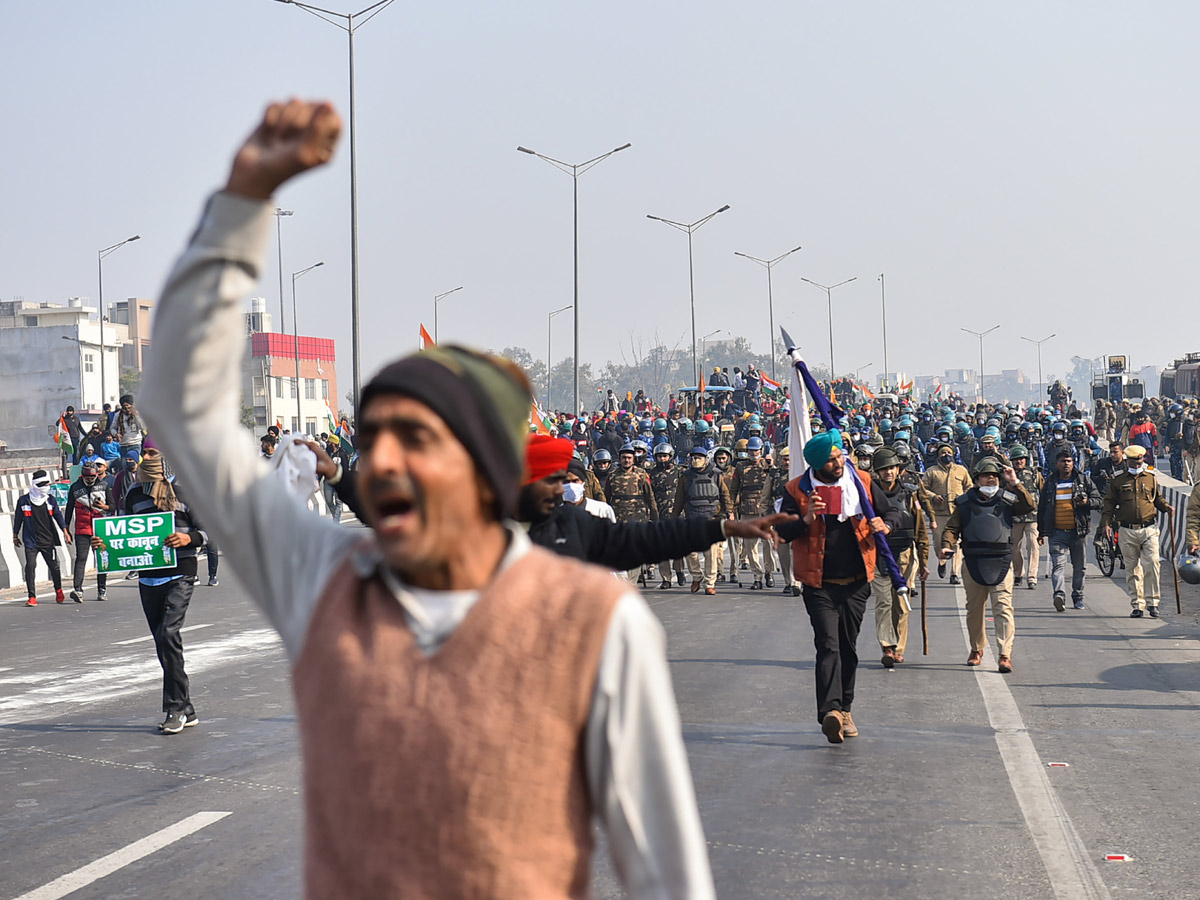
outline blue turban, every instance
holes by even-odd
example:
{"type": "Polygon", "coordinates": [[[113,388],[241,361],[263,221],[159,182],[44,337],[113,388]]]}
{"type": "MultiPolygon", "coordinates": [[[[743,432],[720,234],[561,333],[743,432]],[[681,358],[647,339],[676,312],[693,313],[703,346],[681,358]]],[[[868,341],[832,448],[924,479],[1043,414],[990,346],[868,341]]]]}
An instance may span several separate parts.
{"type": "Polygon", "coordinates": [[[804,445],[803,455],[805,460],[813,469],[819,469],[827,463],[832,455],[832,450],[835,446],[840,449],[844,446],[841,432],[837,429],[831,429],[815,435],[804,445]]]}

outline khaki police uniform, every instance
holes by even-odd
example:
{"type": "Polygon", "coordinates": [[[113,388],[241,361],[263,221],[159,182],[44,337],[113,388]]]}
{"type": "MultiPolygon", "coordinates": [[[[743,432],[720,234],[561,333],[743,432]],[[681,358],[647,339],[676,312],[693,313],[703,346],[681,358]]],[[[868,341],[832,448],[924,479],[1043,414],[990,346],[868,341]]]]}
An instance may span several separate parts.
{"type": "MultiPolygon", "coordinates": [[[[1101,530],[1111,527],[1119,528],[1118,543],[1126,568],[1126,585],[1132,608],[1138,610],[1158,606],[1161,598],[1159,549],[1161,545],[1156,513],[1169,511],[1170,506],[1159,490],[1156,475],[1148,469],[1135,476],[1126,469],[1113,475],[1104,498],[1100,524],[1101,530]]],[[[1146,450],[1133,444],[1125,449],[1125,459],[1136,464],[1145,460],[1146,450]]]]}

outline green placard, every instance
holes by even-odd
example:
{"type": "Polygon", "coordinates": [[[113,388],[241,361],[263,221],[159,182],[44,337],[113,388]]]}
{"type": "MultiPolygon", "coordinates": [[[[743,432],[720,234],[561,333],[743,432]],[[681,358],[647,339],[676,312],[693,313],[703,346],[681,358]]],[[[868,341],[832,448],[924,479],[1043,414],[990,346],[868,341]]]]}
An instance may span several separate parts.
{"type": "Polygon", "coordinates": [[[105,548],[96,551],[98,572],[105,572],[170,568],[176,565],[176,549],[166,546],[165,538],[175,531],[174,512],[158,512],[153,513],[101,518],[93,520],[95,535],[103,541],[105,548]]]}
{"type": "Polygon", "coordinates": [[[65,509],[71,484],[65,481],[63,482],[54,482],[49,486],[48,491],[55,499],[60,509],[65,509]]]}

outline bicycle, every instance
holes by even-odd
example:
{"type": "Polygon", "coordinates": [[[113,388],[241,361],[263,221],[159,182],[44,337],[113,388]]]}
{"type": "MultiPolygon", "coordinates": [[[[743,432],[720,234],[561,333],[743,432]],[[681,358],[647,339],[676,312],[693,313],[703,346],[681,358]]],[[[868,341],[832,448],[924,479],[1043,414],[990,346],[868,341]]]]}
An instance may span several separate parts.
{"type": "Polygon", "coordinates": [[[1120,568],[1125,569],[1124,560],[1119,548],[1118,539],[1118,530],[1114,528],[1108,538],[1101,534],[1097,534],[1095,542],[1095,552],[1097,565],[1104,576],[1111,577],[1116,567],[1116,563],[1120,561],[1120,568]]]}

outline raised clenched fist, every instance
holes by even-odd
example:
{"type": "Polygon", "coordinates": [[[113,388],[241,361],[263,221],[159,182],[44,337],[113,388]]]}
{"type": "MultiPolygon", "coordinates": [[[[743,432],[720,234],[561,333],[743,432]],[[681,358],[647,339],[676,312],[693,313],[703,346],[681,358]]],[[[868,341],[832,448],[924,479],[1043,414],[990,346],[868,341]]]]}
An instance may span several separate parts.
{"type": "Polygon", "coordinates": [[[329,102],[310,102],[293,99],[285,103],[273,103],[267,109],[261,122],[235,155],[226,191],[261,200],[269,199],[279,186],[296,175],[326,163],[331,159],[341,130],[341,119],[329,102]]]}

